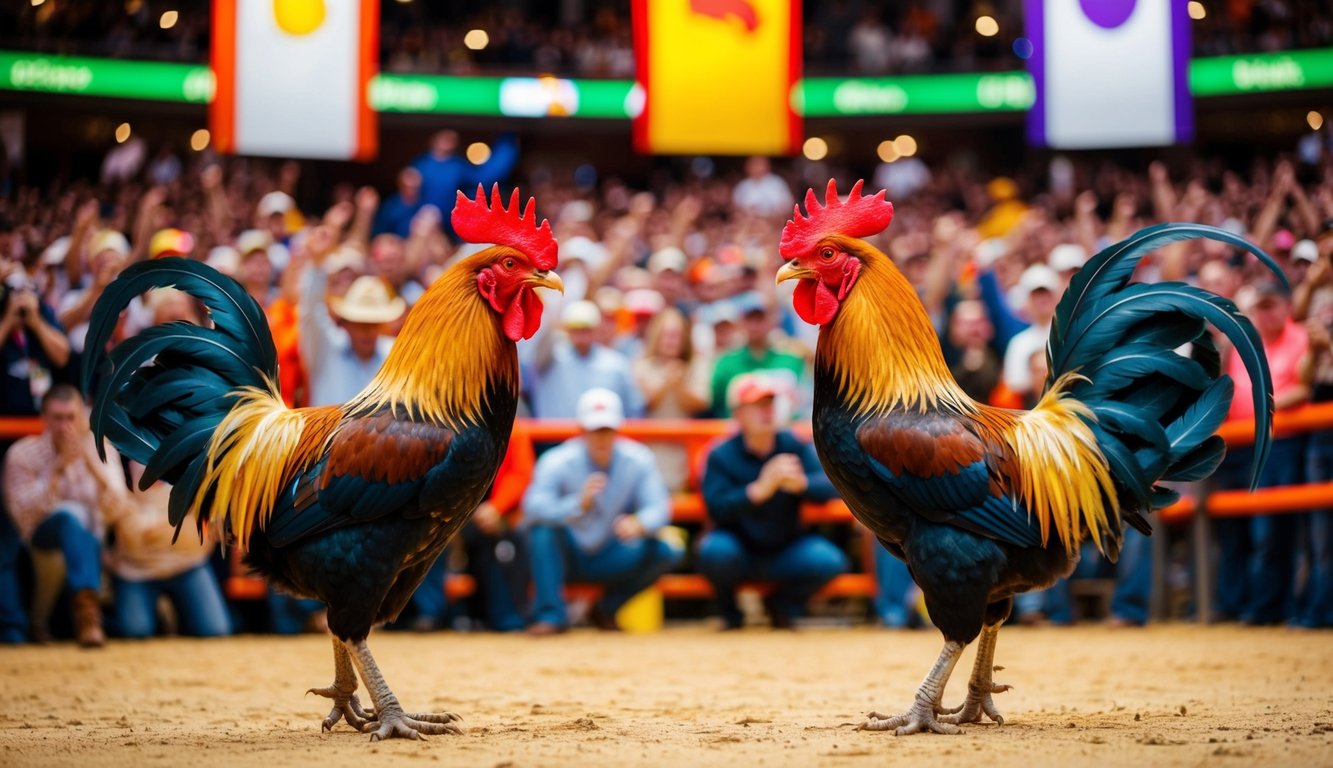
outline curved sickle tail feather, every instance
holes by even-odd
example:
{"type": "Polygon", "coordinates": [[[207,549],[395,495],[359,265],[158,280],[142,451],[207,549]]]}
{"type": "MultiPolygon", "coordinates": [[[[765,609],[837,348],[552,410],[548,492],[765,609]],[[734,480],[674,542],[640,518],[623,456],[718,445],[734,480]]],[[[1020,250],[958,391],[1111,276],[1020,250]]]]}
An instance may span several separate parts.
{"type": "MultiPolygon", "coordinates": [[[[87,338],[83,388],[94,404],[90,422],[99,450],[105,458],[103,439],[109,439],[121,453],[147,466],[140,485],[143,489],[160,479],[173,484],[169,515],[178,530],[192,504],[207,470],[210,439],[245,387],[275,394],[278,370],[275,346],[262,309],[236,281],[199,262],[175,257],[135,263],[111,283],[93,309],[87,338]],[[173,287],[196,298],[207,308],[212,328],[176,322],[150,327],[107,352],[106,348],[123,311],[134,298],[152,289],[173,287]],[[97,376],[95,394],[91,392],[95,372],[97,376]]],[[[198,524],[202,527],[206,518],[202,513],[198,524]]]]}
{"type": "Polygon", "coordinates": [[[1261,340],[1253,325],[1230,300],[1184,283],[1129,283],[1135,268],[1148,251],[1176,241],[1203,237],[1224,242],[1252,253],[1286,284],[1281,269],[1269,256],[1244,239],[1223,230],[1201,225],[1168,223],[1143,230],[1095,255],[1074,277],[1056,309],[1047,348],[1051,384],[1070,371],[1082,374],[1067,391],[1090,408],[1096,420],[1089,423],[1115,478],[1125,520],[1146,533],[1149,525],[1138,513],[1169,505],[1179,494],[1156,485],[1159,481],[1187,481],[1205,478],[1215,470],[1225,454],[1225,443],[1213,433],[1227,416],[1233,392],[1232,380],[1222,373],[1222,362],[1206,326],[1216,326],[1234,345],[1251,376],[1256,417],[1255,457],[1250,487],[1254,487],[1272,444],[1273,384],[1261,340]],[[1174,350],[1186,344],[1193,344],[1193,357],[1184,357],[1174,350]]]}

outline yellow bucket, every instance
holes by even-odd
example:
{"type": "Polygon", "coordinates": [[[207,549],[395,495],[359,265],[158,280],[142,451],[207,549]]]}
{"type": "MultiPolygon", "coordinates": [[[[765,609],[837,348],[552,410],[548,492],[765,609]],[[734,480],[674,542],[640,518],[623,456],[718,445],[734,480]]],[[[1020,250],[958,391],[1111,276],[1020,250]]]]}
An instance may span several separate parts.
{"type": "Polygon", "coordinates": [[[622,629],[626,632],[639,634],[656,632],[662,629],[664,616],[663,599],[660,589],[654,586],[641,591],[622,606],[616,613],[616,619],[622,629]]]}

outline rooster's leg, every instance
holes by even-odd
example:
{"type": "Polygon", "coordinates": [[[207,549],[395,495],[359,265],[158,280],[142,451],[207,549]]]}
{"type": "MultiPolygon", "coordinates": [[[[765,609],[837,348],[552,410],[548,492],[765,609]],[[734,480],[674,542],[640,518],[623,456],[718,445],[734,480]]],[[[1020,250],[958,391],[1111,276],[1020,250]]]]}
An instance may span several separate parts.
{"type": "Polygon", "coordinates": [[[930,731],[943,734],[957,734],[962,730],[955,725],[937,720],[936,715],[945,686],[953,669],[961,655],[964,645],[954,641],[947,641],[937,661],[917,691],[913,705],[905,713],[895,716],[884,715],[877,712],[870,713],[866,722],[859,726],[858,730],[873,730],[877,731],[895,729],[896,735],[907,735],[923,731],[930,731]]]}
{"type": "Polygon", "coordinates": [[[346,649],[368,691],[374,705],[376,719],[367,724],[367,729],[374,729],[371,736],[372,741],[396,737],[422,739],[428,734],[461,734],[461,729],[453,723],[462,719],[458,715],[451,713],[405,713],[377,667],[366,642],[363,638],[357,641],[345,641],[346,649]]]}
{"type": "Polygon", "coordinates": [[[972,675],[969,681],[967,698],[963,704],[950,712],[942,721],[955,724],[981,722],[983,714],[999,725],[1003,725],[1004,720],[993,703],[992,694],[1007,691],[1012,687],[1004,684],[996,684],[993,680],[993,671],[1000,668],[994,667],[994,653],[1000,625],[988,625],[983,628],[978,645],[978,649],[972,675]]]}
{"type": "Polygon", "coordinates": [[[368,712],[363,709],[355,692],[358,686],[356,675],[349,653],[343,643],[336,638],[332,638],[335,658],[335,680],[332,686],[321,688],[312,688],[306,693],[314,693],[334,700],[334,706],[322,724],[323,731],[331,730],[339,720],[345,718],[350,725],[360,731],[364,730],[365,724],[373,720],[373,712],[368,712]]]}

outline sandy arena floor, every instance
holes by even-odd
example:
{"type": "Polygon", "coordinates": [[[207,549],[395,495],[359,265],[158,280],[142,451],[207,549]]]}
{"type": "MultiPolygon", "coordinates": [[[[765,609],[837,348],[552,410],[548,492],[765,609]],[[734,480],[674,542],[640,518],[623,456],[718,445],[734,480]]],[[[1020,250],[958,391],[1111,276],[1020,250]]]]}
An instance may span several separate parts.
{"type": "MultiPolygon", "coordinates": [[[[0,650],[0,766],[303,766],[430,765],[503,766],[834,766],[909,765],[1306,766],[1333,765],[1333,633],[1177,625],[1142,630],[1009,628],[999,638],[997,679],[1016,688],[995,698],[1007,725],[969,726],[963,736],[897,736],[853,730],[870,709],[902,711],[940,647],[938,633],[832,629],[720,634],[703,627],[674,629],[648,636],[611,636],[584,631],[549,639],[485,635],[375,633],[370,640],[386,677],[408,709],[452,710],[464,716],[465,736],[372,744],[345,725],[321,733],[327,700],[303,694],[306,688],[332,682],[332,652],[325,637],[114,642],[102,652],[82,652],[69,645],[0,650]]],[[[961,700],[971,659],[970,649],[956,672],[945,702],[961,700]]]]}

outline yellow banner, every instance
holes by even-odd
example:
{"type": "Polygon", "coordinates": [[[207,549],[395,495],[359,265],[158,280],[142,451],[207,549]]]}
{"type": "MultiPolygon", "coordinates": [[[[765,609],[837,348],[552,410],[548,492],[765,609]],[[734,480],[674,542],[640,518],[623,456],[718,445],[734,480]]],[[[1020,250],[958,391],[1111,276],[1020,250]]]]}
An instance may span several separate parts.
{"type": "Polygon", "coordinates": [[[635,144],[639,152],[658,154],[795,154],[803,141],[801,120],[791,106],[791,91],[801,72],[801,16],[799,0],[634,0],[633,17],[639,87],[644,91],[644,106],[634,125],[635,144]]]}

